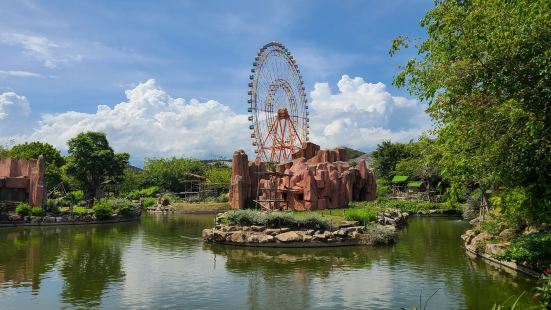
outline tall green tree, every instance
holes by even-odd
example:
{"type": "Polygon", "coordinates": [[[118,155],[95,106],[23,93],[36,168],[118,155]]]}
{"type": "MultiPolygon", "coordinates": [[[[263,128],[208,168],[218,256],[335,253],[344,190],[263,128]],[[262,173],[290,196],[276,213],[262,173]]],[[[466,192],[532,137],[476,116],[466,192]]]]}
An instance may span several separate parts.
{"type": "Polygon", "coordinates": [[[127,153],[123,153],[115,154],[109,144],[105,134],[101,132],[87,132],[78,135],[68,141],[68,147],[69,156],[67,157],[66,172],[79,183],[84,193],[84,199],[89,200],[95,198],[102,184],[110,182],[120,182],[124,174],[124,170],[128,164],[129,156],[127,153]]]}
{"type": "Polygon", "coordinates": [[[397,37],[392,44],[391,55],[401,48],[414,43],[419,55],[408,61],[400,70],[394,81],[395,85],[408,88],[409,92],[429,104],[429,112],[436,123],[437,141],[443,151],[441,163],[443,173],[457,190],[475,186],[490,188],[505,194],[513,189],[520,189],[525,199],[516,199],[528,213],[527,220],[536,222],[549,220],[551,211],[551,88],[551,2],[547,0],[437,0],[433,9],[420,21],[428,34],[425,40],[412,40],[405,37],[397,37]]]}
{"type": "Polygon", "coordinates": [[[62,178],[61,167],[65,164],[65,160],[58,149],[47,143],[37,142],[31,142],[13,146],[11,149],[2,151],[0,149],[0,157],[10,157],[18,159],[38,159],[39,155],[43,155],[45,163],[45,184],[47,189],[51,189],[62,182],[62,178]]]}
{"type": "Polygon", "coordinates": [[[164,190],[176,192],[184,191],[186,189],[186,185],[184,181],[197,179],[192,174],[203,176],[207,169],[207,165],[201,161],[196,159],[181,157],[183,158],[170,157],[172,158],[166,158],[146,159],[143,172],[145,176],[146,184],[153,186],[159,186],[164,190]]]}
{"type": "Polygon", "coordinates": [[[395,171],[396,165],[399,161],[409,156],[407,149],[405,144],[399,143],[393,143],[389,140],[378,144],[376,149],[373,153],[373,165],[378,177],[385,178],[387,179],[393,176],[395,171]]]}

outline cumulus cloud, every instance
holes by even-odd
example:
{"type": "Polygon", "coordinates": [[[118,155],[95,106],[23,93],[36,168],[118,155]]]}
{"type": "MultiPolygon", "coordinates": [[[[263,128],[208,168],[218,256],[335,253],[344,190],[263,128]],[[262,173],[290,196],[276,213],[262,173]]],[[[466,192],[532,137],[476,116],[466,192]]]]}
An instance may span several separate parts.
{"type": "Polygon", "coordinates": [[[360,77],[352,78],[344,74],[337,84],[338,92],[334,94],[328,83],[316,83],[310,94],[312,101],[310,105],[311,109],[311,140],[326,147],[333,147],[342,145],[365,150],[373,149],[377,144],[384,140],[400,141],[404,142],[415,138],[430,127],[430,119],[424,111],[426,107],[415,100],[397,96],[393,96],[386,90],[386,86],[382,83],[367,83],[360,77]]]}
{"type": "Polygon", "coordinates": [[[157,156],[193,156],[202,158],[223,155],[227,156],[234,150],[249,145],[247,125],[247,116],[235,114],[229,107],[212,100],[201,102],[194,99],[187,102],[181,98],[173,98],[156,85],[155,80],[151,79],[126,92],[127,100],[112,107],[104,105],[98,106],[96,113],[81,113],[72,111],[58,114],[44,115],[38,127],[28,139],[33,140],[47,141],[62,149],[66,149],[66,141],[81,132],[90,131],[102,131],[106,133],[110,142],[117,151],[129,152],[135,160],[157,156]]]}
{"type": "Polygon", "coordinates": [[[28,131],[28,117],[31,111],[29,103],[26,97],[18,95],[13,92],[7,92],[0,94],[0,145],[4,144],[12,138],[21,137],[21,135],[28,131]]]}
{"type": "MultiPolygon", "coordinates": [[[[112,106],[99,105],[95,113],[86,113],[71,111],[55,114],[42,115],[41,120],[32,124],[28,118],[31,111],[29,103],[25,97],[9,91],[0,95],[0,142],[15,138],[17,143],[25,141],[45,141],[65,151],[67,141],[81,132],[92,131],[101,131],[106,133],[111,144],[117,152],[130,152],[132,162],[139,164],[144,157],[189,156],[209,159],[215,156],[229,156],[236,149],[243,148],[252,156],[248,126],[247,115],[235,113],[227,106],[212,100],[199,101],[194,99],[187,101],[181,98],[174,98],[156,84],[155,80],[150,79],[125,92],[126,100],[112,106]]],[[[414,138],[430,127],[430,120],[424,112],[424,106],[412,99],[390,95],[383,83],[369,83],[358,77],[354,78],[344,75],[337,84],[338,92],[333,93],[328,83],[316,83],[311,94],[311,140],[325,148],[344,145],[363,150],[370,150],[383,140],[406,141],[414,138]]]]}

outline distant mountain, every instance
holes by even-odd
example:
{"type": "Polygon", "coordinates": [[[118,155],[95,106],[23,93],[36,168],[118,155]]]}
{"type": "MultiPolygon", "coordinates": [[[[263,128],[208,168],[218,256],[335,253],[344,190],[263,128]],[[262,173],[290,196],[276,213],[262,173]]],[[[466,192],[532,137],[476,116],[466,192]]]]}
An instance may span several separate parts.
{"type": "Polygon", "coordinates": [[[344,147],[348,150],[348,154],[349,160],[350,160],[357,162],[364,160],[368,166],[371,166],[372,160],[373,162],[372,152],[366,153],[365,152],[346,147],[344,147]]]}
{"type": "Polygon", "coordinates": [[[366,152],[364,152],[347,147],[343,147],[348,150],[348,156],[349,160],[351,160],[363,155],[366,152]]]}

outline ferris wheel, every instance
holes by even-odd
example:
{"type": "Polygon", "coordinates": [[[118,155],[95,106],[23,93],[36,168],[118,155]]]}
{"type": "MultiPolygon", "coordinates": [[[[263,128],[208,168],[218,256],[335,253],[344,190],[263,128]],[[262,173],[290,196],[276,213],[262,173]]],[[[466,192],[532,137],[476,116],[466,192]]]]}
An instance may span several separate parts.
{"type": "Polygon", "coordinates": [[[309,127],[309,114],[304,83],[297,64],[292,55],[282,43],[272,42],[262,46],[255,58],[249,79],[248,106],[251,135],[256,155],[264,161],[280,163],[291,159],[291,155],[300,149],[302,143],[308,141],[309,127]]]}

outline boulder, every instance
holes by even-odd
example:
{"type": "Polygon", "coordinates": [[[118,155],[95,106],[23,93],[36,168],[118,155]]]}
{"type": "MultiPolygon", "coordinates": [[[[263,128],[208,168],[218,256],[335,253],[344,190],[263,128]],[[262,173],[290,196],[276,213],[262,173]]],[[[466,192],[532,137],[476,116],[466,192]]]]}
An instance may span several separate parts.
{"type": "Polygon", "coordinates": [[[276,239],[280,242],[285,242],[283,243],[290,242],[295,242],[302,241],[302,237],[294,231],[290,231],[288,232],[282,233],[275,236],[276,239]]]}
{"type": "Polygon", "coordinates": [[[356,221],[342,221],[338,226],[338,228],[344,228],[348,227],[359,226],[360,224],[360,222],[356,221]]]}

